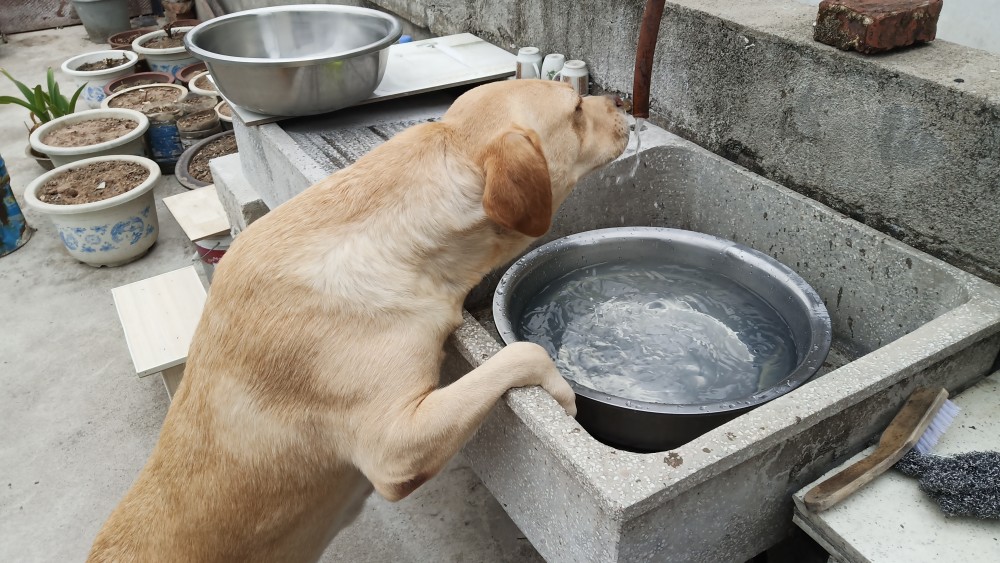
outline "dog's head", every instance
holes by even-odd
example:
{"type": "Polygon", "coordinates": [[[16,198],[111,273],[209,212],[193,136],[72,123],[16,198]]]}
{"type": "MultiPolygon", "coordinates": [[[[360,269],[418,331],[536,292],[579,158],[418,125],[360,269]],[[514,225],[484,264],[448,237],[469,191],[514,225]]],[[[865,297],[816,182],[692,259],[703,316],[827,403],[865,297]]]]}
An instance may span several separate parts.
{"type": "Polygon", "coordinates": [[[483,207],[488,217],[501,226],[532,237],[542,236],[549,228],[554,214],[582,176],[608,163],[623,152],[628,142],[629,132],[624,116],[611,98],[597,96],[581,97],[568,85],[560,82],[539,80],[511,80],[478,87],[458,98],[444,117],[444,121],[461,134],[472,159],[480,166],[484,178],[483,207]]]}

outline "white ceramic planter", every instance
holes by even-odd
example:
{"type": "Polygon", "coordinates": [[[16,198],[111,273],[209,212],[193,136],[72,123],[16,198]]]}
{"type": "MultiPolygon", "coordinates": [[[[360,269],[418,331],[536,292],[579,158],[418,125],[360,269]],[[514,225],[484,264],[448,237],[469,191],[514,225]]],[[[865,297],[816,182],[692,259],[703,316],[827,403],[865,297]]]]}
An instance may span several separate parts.
{"type": "Polygon", "coordinates": [[[218,90],[210,90],[198,87],[194,84],[204,76],[207,76],[210,81],[215,82],[208,71],[204,71],[194,76],[188,83],[188,89],[193,93],[203,96],[213,97],[217,99],[220,97],[218,90]]]}
{"type": "MultiPolygon", "coordinates": [[[[141,46],[142,44],[153,39],[166,36],[166,31],[158,30],[138,37],[132,43],[132,50],[145,57],[152,71],[165,72],[172,75],[185,66],[199,62],[199,60],[189,53],[184,46],[166,49],[152,49],[141,46]]],[[[193,29],[193,27],[178,27],[171,31],[184,32],[193,29]]]]}
{"type": "Polygon", "coordinates": [[[58,167],[41,175],[30,183],[24,193],[24,199],[29,207],[49,217],[56,228],[67,250],[75,259],[92,266],[119,266],[138,259],[146,253],[158,237],[158,222],[153,191],[161,176],[159,168],[155,162],[144,157],[118,155],[89,158],[58,167]],[[56,205],[43,202],[37,198],[37,192],[43,184],[56,175],[91,163],[110,160],[119,160],[138,163],[147,169],[150,175],[143,183],[126,193],[98,202],[69,205],[56,205]]]}
{"type": "Polygon", "coordinates": [[[104,86],[111,81],[135,72],[135,67],[138,62],[138,55],[132,51],[114,50],[102,50],[73,57],[63,62],[61,66],[62,72],[72,77],[77,88],[86,83],[85,87],[79,98],[91,108],[99,108],[101,103],[105,96],[104,86]],[[105,70],[85,71],[75,70],[80,66],[91,62],[95,62],[108,58],[119,59],[124,56],[129,61],[120,66],[105,70]]]}
{"type": "Polygon", "coordinates": [[[188,93],[188,89],[182,85],[176,84],[152,84],[154,85],[134,86],[120,90],[102,100],[101,107],[104,109],[126,109],[124,108],[114,108],[110,105],[114,99],[128,92],[144,89],[159,88],[169,88],[177,91],[177,96],[176,100],[178,101],[185,97],[188,93]]]}
{"type": "MultiPolygon", "coordinates": [[[[220,111],[223,106],[228,104],[228,102],[224,100],[215,106],[215,109],[224,130],[228,131],[233,129],[233,120],[231,115],[225,115],[220,111]]],[[[230,112],[232,112],[231,105],[230,107],[230,112]]]]}
{"type": "Polygon", "coordinates": [[[140,112],[128,109],[95,109],[73,113],[53,120],[39,126],[29,137],[30,146],[36,151],[48,156],[56,167],[91,157],[110,155],[126,155],[145,156],[146,152],[143,137],[150,125],[148,118],[140,112]],[[117,139],[80,147],[59,147],[45,144],[42,139],[50,132],[69,125],[99,118],[112,118],[127,119],[138,123],[137,127],[117,139]]]}

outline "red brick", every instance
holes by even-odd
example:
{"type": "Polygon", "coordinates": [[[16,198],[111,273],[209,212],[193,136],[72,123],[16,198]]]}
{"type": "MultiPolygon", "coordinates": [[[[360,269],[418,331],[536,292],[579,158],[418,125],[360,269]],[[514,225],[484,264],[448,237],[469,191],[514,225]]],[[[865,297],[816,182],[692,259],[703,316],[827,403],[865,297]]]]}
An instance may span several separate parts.
{"type": "Polygon", "coordinates": [[[921,42],[931,41],[935,38],[937,22],[942,8],[942,0],[823,0],[820,4],[814,32],[814,40],[846,50],[854,50],[867,54],[887,51],[921,42]]]}

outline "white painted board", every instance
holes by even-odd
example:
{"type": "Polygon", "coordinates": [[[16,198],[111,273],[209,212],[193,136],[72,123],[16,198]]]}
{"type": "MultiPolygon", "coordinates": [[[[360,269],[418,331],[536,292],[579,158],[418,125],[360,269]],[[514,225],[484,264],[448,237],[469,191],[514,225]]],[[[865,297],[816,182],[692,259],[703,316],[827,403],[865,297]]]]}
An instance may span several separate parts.
{"type": "Polygon", "coordinates": [[[160,372],[167,368],[185,363],[190,345],[205,302],[207,293],[193,265],[112,289],[115,304],[125,335],[126,342],[137,373],[141,377],[160,372]]]}
{"type": "Polygon", "coordinates": [[[163,198],[163,202],[188,237],[193,242],[209,237],[228,234],[230,230],[229,220],[218,196],[215,185],[210,185],[163,198]]]}
{"type": "MultiPolygon", "coordinates": [[[[429,92],[448,88],[500,79],[515,75],[515,55],[470,33],[463,33],[390,46],[386,69],[382,81],[371,97],[356,105],[361,105],[429,92]]],[[[291,118],[259,114],[230,102],[231,107],[247,125],[258,125],[291,118]]]]}
{"type": "MultiPolygon", "coordinates": [[[[848,498],[826,511],[816,514],[806,508],[802,499],[808,490],[836,472],[870,453],[873,448],[869,448],[794,494],[796,524],[820,542],[836,559],[849,563],[923,563],[1000,561],[1000,522],[966,518],[947,518],[933,501],[918,488],[918,481],[891,469],[848,498]]],[[[1000,373],[996,373],[951,399],[962,409],[932,453],[945,456],[972,451],[1000,451],[1000,373]]]]}

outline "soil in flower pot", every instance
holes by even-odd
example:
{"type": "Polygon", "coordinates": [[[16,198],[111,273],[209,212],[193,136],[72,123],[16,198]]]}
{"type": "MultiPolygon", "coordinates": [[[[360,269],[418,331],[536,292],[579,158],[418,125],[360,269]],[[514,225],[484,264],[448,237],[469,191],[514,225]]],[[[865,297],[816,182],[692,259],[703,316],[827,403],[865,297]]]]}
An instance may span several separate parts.
{"type": "Polygon", "coordinates": [[[193,85],[198,88],[209,91],[218,91],[214,83],[209,77],[209,75],[204,75],[194,81],[193,85]]]}
{"type": "Polygon", "coordinates": [[[140,36],[157,30],[154,28],[147,27],[145,28],[133,29],[124,31],[111,35],[108,40],[109,45],[114,49],[131,49],[132,41],[140,36]]]}
{"type": "Polygon", "coordinates": [[[125,93],[109,101],[108,107],[133,109],[148,113],[147,108],[160,105],[175,103],[182,94],[175,88],[159,87],[152,87],[125,93]]]}
{"type": "Polygon", "coordinates": [[[89,71],[106,70],[118,67],[129,62],[128,58],[124,57],[119,58],[107,58],[97,61],[85,63],[75,68],[76,71],[89,71]]]}
{"type": "Polygon", "coordinates": [[[79,147],[88,146],[117,139],[138,127],[137,121],[117,118],[100,118],[80,122],[56,129],[48,133],[40,140],[47,145],[58,147],[79,147]]]}
{"type": "Polygon", "coordinates": [[[177,126],[182,146],[186,149],[199,141],[222,131],[221,124],[218,115],[213,108],[195,112],[177,120],[177,126]]]}
{"type": "Polygon", "coordinates": [[[177,124],[180,131],[200,131],[214,128],[218,123],[218,118],[214,111],[210,109],[201,111],[184,117],[178,120],[177,124]]]}
{"type": "Polygon", "coordinates": [[[235,135],[226,135],[207,144],[194,155],[188,168],[189,173],[196,179],[209,184],[214,183],[209,165],[209,160],[238,152],[235,135]]]}
{"type": "Polygon", "coordinates": [[[112,93],[115,93],[124,89],[132,87],[141,86],[146,86],[150,85],[163,83],[163,80],[145,79],[141,78],[126,83],[122,83],[117,85],[112,88],[112,93]]]}
{"type": "Polygon", "coordinates": [[[143,47],[150,49],[164,49],[180,47],[184,46],[183,37],[187,32],[174,32],[171,37],[164,36],[155,38],[142,44],[143,47]]]}
{"type": "Polygon", "coordinates": [[[110,198],[128,192],[143,183],[149,176],[149,172],[145,167],[133,162],[112,160],[93,163],[58,174],[48,180],[38,191],[38,199],[46,203],[57,205],[66,205],[90,203],[110,198]]]}

